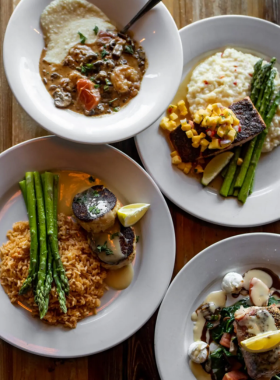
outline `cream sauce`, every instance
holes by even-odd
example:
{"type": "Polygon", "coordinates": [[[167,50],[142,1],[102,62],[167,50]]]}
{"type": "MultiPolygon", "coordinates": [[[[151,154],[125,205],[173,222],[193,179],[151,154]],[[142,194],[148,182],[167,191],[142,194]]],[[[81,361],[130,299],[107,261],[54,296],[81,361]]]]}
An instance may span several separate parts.
{"type": "Polygon", "coordinates": [[[95,239],[95,243],[97,247],[98,245],[103,246],[106,242],[106,247],[112,251],[112,254],[106,254],[106,251],[103,251],[98,254],[100,260],[109,264],[117,263],[125,257],[123,253],[122,252],[119,239],[119,236],[114,236],[115,233],[120,233],[120,225],[117,221],[113,227],[106,231],[107,232],[102,232],[96,235],[95,239]]]}
{"type": "Polygon", "coordinates": [[[247,315],[247,316],[242,319],[239,323],[242,325],[244,324],[247,328],[249,333],[253,335],[257,335],[265,332],[272,331],[276,331],[277,329],[274,319],[270,313],[266,310],[261,309],[259,310],[258,310],[256,315],[252,316],[247,315]]]}
{"type": "Polygon", "coordinates": [[[190,360],[189,363],[190,368],[193,374],[197,380],[211,380],[211,375],[205,372],[203,368],[200,364],[194,363],[194,362],[190,360]]]}
{"type": "Polygon", "coordinates": [[[269,289],[264,282],[256,278],[254,278],[250,281],[253,285],[251,288],[250,292],[250,296],[252,303],[256,306],[266,306],[268,301],[269,295],[269,289]]]}
{"type": "Polygon", "coordinates": [[[257,269],[252,269],[254,270],[250,270],[244,274],[244,288],[247,290],[249,290],[250,282],[254,277],[259,279],[264,283],[266,284],[268,288],[271,288],[273,281],[272,277],[267,273],[261,270],[257,269]]]}
{"type": "Polygon", "coordinates": [[[222,290],[220,291],[215,291],[210,293],[206,298],[203,304],[208,303],[210,304],[210,309],[213,314],[218,307],[222,308],[225,307],[227,298],[226,296],[226,292],[222,290]]]}
{"type": "Polygon", "coordinates": [[[63,213],[69,216],[73,214],[72,209],[72,203],[73,199],[76,194],[96,185],[105,184],[98,179],[94,176],[92,177],[96,180],[93,182],[89,181],[90,174],[85,173],[77,171],[60,170],[62,171],[52,171],[59,175],[59,192],[58,213],[63,213]]]}
{"type": "Polygon", "coordinates": [[[199,309],[197,313],[197,318],[194,323],[193,330],[193,336],[194,342],[196,341],[200,341],[201,339],[202,334],[204,326],[206,321],[204,317],[203,316],[202,312],[199,309]]]}
{"type": "Polygon", "coordinates": [[[122,290],[128,287],[131,283],[133,279],[134,275],[134,269],[132,265],[133,264],[130,264],[126,266],[117,270],[112,270],[107,272],[107,276],[105,280],[106,284],[110,287],[117,290],[122,290]]]}

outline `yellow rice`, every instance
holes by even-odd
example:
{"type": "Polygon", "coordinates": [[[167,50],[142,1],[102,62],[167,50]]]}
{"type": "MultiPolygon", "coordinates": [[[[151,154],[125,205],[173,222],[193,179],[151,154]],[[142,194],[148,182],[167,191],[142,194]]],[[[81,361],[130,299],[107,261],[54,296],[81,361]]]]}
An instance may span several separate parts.
{"type": "MultiPolygon", "coordinates": [[[[53,285],[50,295],[49,309],[44,319],[45,322],[55,325],[61,323],[64,327],[75,328],[78,321],[92,314],[96,314],[96,308],[100,306],[100,299],[103,295],[106,289],[104,281],[106,276],[106,272],[92,254],[84,232],[78,224],[74,223],[72,219],[60,213],[58,217],[59,235],[59,247],[62,260],[69,281],[70,289],[69,297],[67,295],[67,314],[61,313],[55,288],[53,285]]],[[[8,231],[7,236],[8,242],[2,245],[0,249],[0,281],[5,291],[13,304],[18,303],[31,311],[33,315],[38,316],[38,308],[34,301],[32,290],[24,296],[19,296],[19,289],[28,275],[30,247],[30,235],[28,222],[18,222],[13,225],[13,230],[8,231]]]]}

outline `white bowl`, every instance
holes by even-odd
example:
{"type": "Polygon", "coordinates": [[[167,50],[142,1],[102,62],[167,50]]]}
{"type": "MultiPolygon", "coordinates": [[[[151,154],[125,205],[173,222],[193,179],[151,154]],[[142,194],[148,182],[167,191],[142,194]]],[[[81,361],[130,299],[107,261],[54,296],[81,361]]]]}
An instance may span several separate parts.
{"type": "MultiPolygon", "coordinates": [[[[9,84],[17,100],[29,115],[42,126],[53,133],[70,140],[86,143],[99,144],[118,141],[131,137],[142,131],[153,123],[169,104],[179,85],[182,72],[183,63],[181,42],[176,25],[169,12],[162,3],[158,5],[144,16],[131,28],[137,41],[143,40],[142,45],[147,54],[149,66],[143,79],[140,92],[129,104],[117,113],[100,117],[89,117],[67,110],[60,110],[54,106],[52,98],[45,88],[39,73],[39,60],[44,44],[40,23],[40,16],[45,7],[49,4],[51,0],[21,0],[10,20],[6,32],[4,42],[4,67],[9,84]]],[[[120,26],[124,26],[139,10],[147,0],[89,0],[103,11],[106,15],[120,26]]]]}
{"type": "Polygon", "coordinates": [[[157,186],[147,173],[133,160],[113,147],[102,145],[91,146],[66,141],[54,136],[49,136],[28,141],[11,148],[0,155],[0,171],[2,175],[0,186],[0,246],[6,241],[6,233],[16,221],[27,220],[26,208],[18,184],[26,171],[33,170],[43,171],[54,169],[78,170],[89,173],[102,179],[124,204],[143,202],[152,204],[147,213],[136,226],[136,232],[140,237],[134,267],[134,278],[132,284],[121,292],[110,289],[101,299],[101,305],[97,315],[82,319],[74,330],[47,325],[38,319],[33,318],[30,313],[21,307],[12,305],[2,286],[0,286],[0,301],[1,305],[0,322],[0,337],[19,348],[39,355],[57,357],[71,357],[84,356],[105,350],[125,340],[142,326],[156,310],[171,280],[175,258],[175,236],[171,216],[165,201],[157,186]]]}
{"type": "MultiPolygon", "coordinates": [[[[276,148],[271,153],[263,154],[257,167],[254,190],[252,195],[248,197],[246,204],[242,205],[233,197],[226,199],[220,196],[218,191],[210,186],[203,188],[198,180],[186,175],[177,168],[171,165],[169,144],[164,134],[158,126],[163,114],[151,127],[137,136],[136,141],[139,155],[146,169],[156,181],[162,191],[168,198],[182,209],[199,218],[217,224],[238,227],[247,227],[261,225],[280,219],[280,173],[279,169],[280,157],[280,147],[276,148]]],[[[184,62],[183,79],[190,72],[201,59],[210,56],[213,51],[221,51],[228,47],[234,47],[242,50],[254,52],[268,58],[275,56],[277,59],[279,72],[280,54],[280,27],[269,22],[256,18],[241,16],[219,16],[196,22],[180,30],[183,48],[184,62]]]]}
{"type": "Polygon", "coordinates": [[[242,274],[250,269],[259,267],[271,269],[279,275],[280,271],[279,258],[279,250],[280,238],[279,234],[253,233],[232,237],[212,245],[198,254],[182,268],[173,281],[166,294],[159,311],[156,324],[155,335],[155,352],[158,369],[162,380],[196,380],[190,368],[187,354],[189,346],[193,341],[193,323],[190,316],[201,304],[210,292],[220,290],[222,280],[225,274],[232,271],[242,274]]]}

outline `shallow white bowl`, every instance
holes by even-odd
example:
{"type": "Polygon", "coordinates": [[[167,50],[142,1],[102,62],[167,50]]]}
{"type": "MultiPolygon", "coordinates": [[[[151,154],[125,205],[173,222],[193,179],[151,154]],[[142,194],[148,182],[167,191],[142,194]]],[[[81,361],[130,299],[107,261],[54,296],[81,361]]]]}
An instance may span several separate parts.
{"type": "Polygon", "coordinates": [[[279,255],[280,235],[263,233],[255,233],[253,234],[245,234],[226,239],[211,246],[201,252],[185,265],[175,278],[168,290],[160,308],[156,324],[155,335],[155,350],[157,366],[162,380],[196,380],[189,366],[187,352],[190,345],[193,341],[193,323],[190,316],[201,304],[210,292],[220,290],[222,280],[225,274],[232,271],[242,274],[251,268],[261,267],[270,269],[279,275],[280,271],[279,255]]]}
{"type": "MultiPolygon", "coordinates": [[[[44,44],[40,23],[40,16],[45,7],[49,4],[51,0],[21,0],[10,20],[6,32],[4,42],[4,67],[9,84],[16,98],[28,114],[46,129],[57,135],[74,141],[97,144],[119,141],[133,136],[142,131],[153,123],[168,105],[175,93],[180,82],[183,64],[181,42],[176,25],[167,9],[162,3],[158,5],[144,16],[131,28],[137,41],[143,40],[142,45],[147,54],[149,66],[143,79],[140,92],[128,105],[115,114],[99,117],[89,117],[67,110],[60,110],[55,107],[52,98],[45,88],[39,73],[39,60],[44,44]]],[[[103,11],[106,15],[120,26],[124,26],[139,10],[147,0],[89,0],[103,11]]]]}
{"type": "Polygon", "coordinates": [[[42,171],[54,169],[65,169],[82,171],[102,179],[124,204],[143,202],[152,204],[147,213],[136,226],[136,233],[140,236],[134,268],[135,275],[132,284],[123,291],[109,290],[101,299],[101,306],[96,316],[91,316],[79,322],[76,329],[72,330],[47,325],[31,316],[24,308],[13,306],[1,285],[0,288],[0,337],[17,347],[36,354],[55,357],[73,357],[93,354],[109,348],[126,339],[141,327],[151,316],[158,306],[169,284],[172,275],[175,257],[175,236],[171,217],[165,201],[157,186],[147,173],[129,157],[116,149],[106,145],[92,146],[74,143],[51,136],[28,141],[11,148],[0,155],[0,171],[2,175],[0,186],[0,246],[6,241],[6,233],[16,221],[27,220],[26,208],[18,184],[23,177],[26,171],[35,170],[42,171]]]}
{"type": "MultiPolygon", "coordinates": [[[[263,154],[257,167],[254,192],[247,200],[245,205],[241,205],[235,198],[225,199],[219,195],[218,191],[210,187],[203,188],[197,179],[188,176],[171,164],[169,144],[158,125],[163,114],[151,127],[137,136],[136,141],[139,154],[146,169],[153,177],[165,195],[178,206],[189,213],[201,219],[214,223],[227,226],[246,227],[260,225],[272,222],[280,218],[280,173],[279,169],[280,157],[280,146],[267,154],[263,154]]],[[[276,56],[279,65],[280,59],[280,27],[269,22],[256,18],[241,16],[221,16],[203,20],[192,24],[180,30],[183,48],[184,62],[183,79],[202,58],[206,58],[214,51],[220,51],[227,47],[234,47],[252,51],[266,57],[276,56]]]]}

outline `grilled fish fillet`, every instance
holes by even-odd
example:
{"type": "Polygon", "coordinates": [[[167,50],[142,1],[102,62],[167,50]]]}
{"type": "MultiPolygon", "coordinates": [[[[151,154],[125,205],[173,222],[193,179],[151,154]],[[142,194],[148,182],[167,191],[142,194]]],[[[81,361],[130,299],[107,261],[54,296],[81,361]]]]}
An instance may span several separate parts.
{"type": "MultiPolygon", "coordinates": [[[[271,330],[271,325],[274,325],[279,331],[280,327],[280,310],[275,304],[268,307],[256,307],[242,308],[235,313],[235,327],[237,334],[238,343],[255,335],[258,329],[260,334],[261,333],[271,330]]],[[[242,348],[241,349],[245,362],[249,376],[254,380],[270,380],[275,375],[280,374],[280,348],[279,346],[274,349],[263,353],[252,353],[247,351],[242,348]]]]}
{"type": "MultiPolygon", "coordinates": [[[[266,126],[262,118],[254,106],[249,97],[247,97],[242,100],[234,103],[229,107],[240,121],[241,131],[237,135],[233,143],[228,147],[224,149],[207,149],[201,153],[199,148],[192,147],[192,139],[188,138],[185,132],[182,130],[180,124],[176,129],[170,133],[170,139],[174,147],[180,156],[183,162],[193,162],[203,158],[211,157],[227,150],[231,150],[234,146],[242,145],[256,136],[264,130],[266,126]]],[[[204,134],[206,129],[195,123],[195,128],[199,134],[204,131],[204,134]]],[[[211,141],[211,137],[206,136],[207,140],[211,141]]]]}

